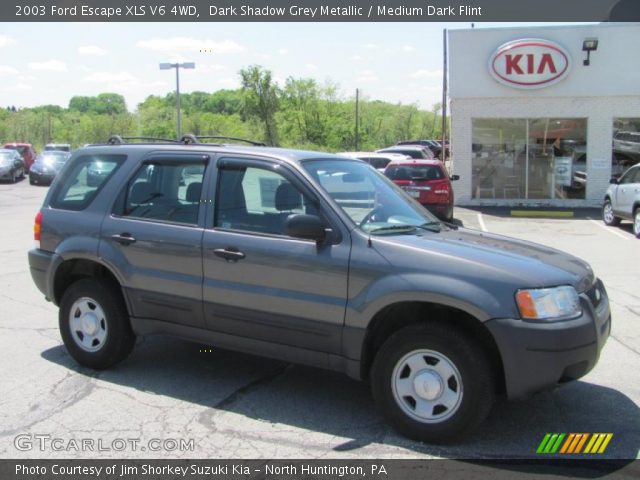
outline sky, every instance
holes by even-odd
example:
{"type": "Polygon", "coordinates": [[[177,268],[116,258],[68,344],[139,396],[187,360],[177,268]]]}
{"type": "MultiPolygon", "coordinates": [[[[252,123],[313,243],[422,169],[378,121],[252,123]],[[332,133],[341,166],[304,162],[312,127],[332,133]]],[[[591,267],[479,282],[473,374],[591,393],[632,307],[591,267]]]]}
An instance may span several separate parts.
{"type": "MultiPolygon", "coordinates": [[[[180,92],[204,91],[209,92],[240,87],[239,70],[250,65],[260,65],[271,71],[277,83],[283,85],[288,77],[314,79],[320,84],[337,84],[341,97],[353,97],[357,87],[365,99],[417,105],[428,110],[442,98],[442,33],[444,28],[471,28],[469,23],[229,23],[0,23],[0,107],[15,106],[19,108],[50,104],[67,107],[71,97],[109,92],[122,94],[131,112],[149,95],[164,95],[175,90],[175,70],[160,71],[159,62],[193,61],[197,64],[195,70],[180,70],[180,92]]],[[[514,26],[519,24],[476,23],[475,28],[514,26]]]]}

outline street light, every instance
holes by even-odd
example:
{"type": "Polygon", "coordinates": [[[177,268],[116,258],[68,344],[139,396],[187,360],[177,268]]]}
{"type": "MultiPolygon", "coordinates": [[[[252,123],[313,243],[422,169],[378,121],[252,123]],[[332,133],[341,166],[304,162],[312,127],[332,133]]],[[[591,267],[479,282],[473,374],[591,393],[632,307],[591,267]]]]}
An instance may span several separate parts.
{"type": "Polygon", "coordinates": [[[176,69],[176,99],[177,121],[177,139],[179,140],[181,137],[181,124],[180,101],[179,76],[179,68],[190,69],[195,69],[195,62],[185,62],[183,63],[160,63],[159,66],[160,70],[168,70],[174,68],[176,69]]]}

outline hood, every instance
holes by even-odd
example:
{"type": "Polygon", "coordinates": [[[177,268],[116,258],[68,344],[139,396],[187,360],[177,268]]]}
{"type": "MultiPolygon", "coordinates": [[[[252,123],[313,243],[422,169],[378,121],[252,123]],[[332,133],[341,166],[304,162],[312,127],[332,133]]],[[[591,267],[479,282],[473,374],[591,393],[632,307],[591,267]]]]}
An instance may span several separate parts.
{"type": "Polygon", "coordinates": [[[428,231],[418,235],[372,236],[372,244],[388,261],[397,266],[402,265],[411,270],[444,271],[448,275],[479,281],[498,281],[503,284],[509,284],[517,288],[537,288],[561,285],[573,285],[578,292],[583,292],[593,284],[594,276],[592,269],[585,261],[564,252],[538,244],[474,230],[461,228],[456,230],[447,230],[437,233],[428,231]]]}

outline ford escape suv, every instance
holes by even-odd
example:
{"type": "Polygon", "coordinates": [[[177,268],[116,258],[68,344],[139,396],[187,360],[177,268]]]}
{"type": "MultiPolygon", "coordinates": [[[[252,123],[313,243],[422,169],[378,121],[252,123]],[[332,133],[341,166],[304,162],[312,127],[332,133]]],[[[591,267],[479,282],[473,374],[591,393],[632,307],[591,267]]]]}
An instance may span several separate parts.
{"type": "Polygon", "coordinates": [[[584,261],[545,246],[443,224],[400,188],[364,162],[324,153],[228,144],[203,144],[190,135],[181,143],[128,144],[120,138],[76,151],[53,183],[35,220],[36,248],[28,253],[33,282],[59,309],[59,327],[66,349],[82,365],[103,370],[128,356],[138,335],[170,334],[211,345],[334,370],[370,382],[375,402],[388,421],[403,434],[422,441],[443,442],[459,438],[483,422],[497,394],[516,399],[581,377],[593,368],[611,329],[610,307],[604,286],[584,261]],[[99,163],[105,175],[89,177],[94,164],[99,163]]]}

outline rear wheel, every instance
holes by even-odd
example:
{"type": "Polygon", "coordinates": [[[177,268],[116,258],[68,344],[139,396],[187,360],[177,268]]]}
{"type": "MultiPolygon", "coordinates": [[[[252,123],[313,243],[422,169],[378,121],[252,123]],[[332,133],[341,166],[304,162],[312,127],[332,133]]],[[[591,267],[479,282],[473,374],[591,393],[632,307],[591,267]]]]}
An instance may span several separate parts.
{"type": "Polygon", "coordinates": [[[640,207],[637,207],[634,212],[633,231],[634,235],[638,238],[640,238],[640,207]]]}
{"type": "Polygon", "coordinates": [[[371,373],[373,394],[378,407],[389,423],[402,434],[412,439],[436,443],[452,441],[467,434],[480,425],[490,411],[494,398],[494,376],[489,362],[483,351],[464,334],[439,324],[427,324],[407,327],[395,333],[383,344],[375,358],[371,373]]]}
{"type": "Polygon", "coordinates": [[[72,357],[82,365],[98,369],[108,368],[127,357],[134,346],[135,336],[131,329],[128,314],[121,293],[117,287],[110,282],[92,279],[82,279],[71,285],[65,292],[60,303],[59,318],[59,328],[65,345],[72,357]]]}
{"type": "Polygon", "coordinates": [[[603,208],[603,220],[606,225],[611,226],[616,226],[620,224],[621,219],[615,216],[613,210],[611,200],[607,198],[604,203],[603,208]]]}

